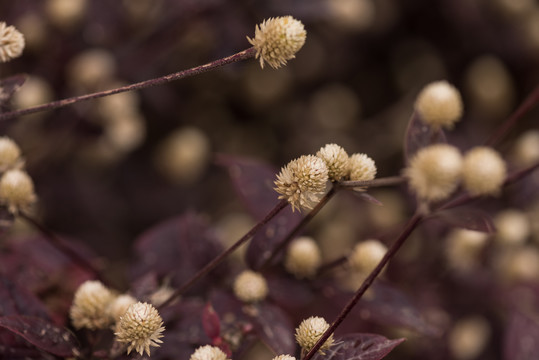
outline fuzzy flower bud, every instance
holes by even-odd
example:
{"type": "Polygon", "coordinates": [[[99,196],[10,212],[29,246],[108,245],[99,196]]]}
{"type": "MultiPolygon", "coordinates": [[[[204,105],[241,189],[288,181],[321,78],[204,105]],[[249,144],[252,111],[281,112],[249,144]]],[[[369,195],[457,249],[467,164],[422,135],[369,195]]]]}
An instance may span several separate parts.
{"type": "Polygon", "coordinates": [[[506,166],[504,161],[497,151],[488,147],[476,147],[465,154],[463,165],[463,181],[465,187],[471,195],[496,195],[500,191],[506,176],[506,166]]]}
{"type": "Polygon", "coordinates": [[[410,162],[409,167],[404,171],[409,180],[409,185],[417,194],[421,198],[430,201],[434,201],[441,200],[448,197],[457,187],[461,176],[462,168],[462,158],[458,149],[450,145],[444,144],[438,144],[423,148],[417,152],[410,162]]]}
{"type": "Polygon", "coordinates": [[[516,163],[521,166],[529,166],[539,161],[539,130],[529,130],[520,136],[517,140],[513,149],[513,157],[516,163]]]}
{"type": "Polygon", "coordinates": [[[7,137],[0,137],[0,172],[5,171],[11,168],[18,167],[16,166],[21,163],[20,155],[21,157],[21,151],[18,145],[14,141],[7,137]]]}
{"type": "Polygon", "coordinates": [[[494,223],[496,228],[496,237],[499,242],[504,244],[511,245],[523,244],[531,234],[531,225],[526,213],[516,209],[507,209],[497,214],[494,219],[494,223]]]}
{"type": "Polygon", "coordinates": [[[282,354],[284,355],[280,355],[273,358],[272,360],[295,360],[297,359],[293,356],[289,355],[282,354]]]}
{"type": "Polygon", "coordinates": [[[7,26],[5,22],[0,22],[0,62],[7,62],[13,59],[18,57],[22,54],[25,44],[24,36],[13,26],[7,26]]]}
{"type": "Polygon", "coordinates": [[[359,243],[355,246],[349,259],[350,264],[354,270],[364,274],[370,273],[378,264],[382,259],[387,252],[387,248],[384,244],[377,240],[371,239],[359,243]]]}
{"type": "Polygon", "coordinates": [[[350,156],[350,170],[349,177],[351,181],[367,181],[372,180],[376,177],[377,169],[374,160],[373,160],[365,154],[355,153],[350,156]]]}
{"type": "Polygon", "coordinates": [[[86,281],[78,288],[74,296],[73,302],[70,309],[70,317],[74,327],[78,329],[83,328],[87,328],[92,330],[108,328],[111,324],[111,318],[108,312],[108,308],[113,300],[114,296],[111,291],[107,288],[99,281],[86,281]]]}
{"type": "Polygon", "coordinates": [[[115,322],[119,322],[120,318],[124,315],[129,307],[138,302],[135,298],[128,294],[120,295],[114,299],[109,308],[109,315],[113,318],[115,322]]]}
{"type": "Polygon", "coordinates": [[[316,155],[320,158],[324,160],[328,169],[328,176],[331,181],[338,181],[347,176],[349,172],[350,166],[349,157],[345,150],[341,146],[334,144],[327,144],[318,151],[316,155]]]}
{"type": "Polygon", "coordinates": [[[472,269],[479,264],[479,260],[481,252],[485,247],[489,237],[487,233],[465,229],[458,228],[451,231],[447,237],[446,242],[446,250],[444,253],[449,264],[454,268],[458,270],[467,271],[472,269]]]}
{"type": "Polygon", "coordinates": [[[227,356],[222,350],[217,347],[209,345],[205,345],[200,347],[196,349],[194,353],[191,355],[190,360],[227,360],[227,356]]]}
{"type": "Polygon", "coordinates": [[[257,302],[263,300],[267,296],[268,292],[268,288],[267,283],[264,277],[260,274],[249,270],[245,270],[237,276],[234,282],[233,287],[234,293],[236,297],[242,301],[247,302],[257,302]]]}
{"type": "Polygon", "coordinates": [[[320,200],[325,193],[326,185],[328,178],[328,170],[324,161],[317,156],[307,155],[291,161],[282,169],[275,182],[276,187],[275,190],[280,194],[279,199],[286,199],[291,205],[293,210],[312,209],[320,200]]]}
{"type": "Polygon", "coordinates": [[[0,180],[0,202],[6,204],[10,212],[17,213],[30,207],[36,200],[36,196],[34,190],[34,185],[32,180],[28,174],[24,171],[18,170],[9,170],[3,174],[0,180]]]}
{"type": "MultiPolygon", "coordinates": [[[[323,317],[309,317],[301,322],[295,333],[296,342],[299,344],[303,351],[307,352],[311,350],[316,343],[330,326],[323,317]]],[[[333,345],[334,339],[332,334],[319,349],[320,353],[324,354],[323,351],[329,349],[333,345]]]]}
{"type": "Polygon", "coordinates": [[[160,346],[162,333],[165,330],[162,319],[158,312],[153,305],[147,303],[137,302],[129,307],[124,315],[121,317],[116,329],[115,335],[118,342],[129,344],[127,349],[128,355],[134,348],[141,356],[144,351],[150,357],[150,346],[160,346]]]}
{"type": "Polygon", "coordinates": [[[300,237],[291,243],[287,251],[284,265],[287,270],[298,278],[312,277],[315,274],[321,262],[321,253],[319,247],[313,239],[309,237],[300,237]]]}
{"type": "Polygon", "coordinates": [[[262,24],[256,26],[254,39],[247,37],[248,41],[253,45],[256,50],[256,58],[260,58],[260,64],[263,69],[265,61],[273,68],[278,68],[286,64],[288,60],[295,58],[295,54],[301,49],[305,42],[306,36],[306,32],[302,23],[291,16],[286,16],[282,17],[272,18],[263,21],[262,24]]]}
{"type": "Polygon", "coordinates": [[[461,96],[459,91],[452,85],[445,81],[439,81],[431,83],[422,89],[417,98],[415,104],[415,109],[419,114],[425,123],[434,127],[441,127],[452,128],[455,122],[460,120],[463,109],[461,96]]]}

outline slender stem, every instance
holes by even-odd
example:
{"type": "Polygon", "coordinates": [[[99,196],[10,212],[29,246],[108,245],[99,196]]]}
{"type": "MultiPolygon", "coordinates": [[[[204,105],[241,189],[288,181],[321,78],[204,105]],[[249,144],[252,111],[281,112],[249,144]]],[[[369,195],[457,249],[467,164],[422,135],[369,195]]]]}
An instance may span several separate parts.
{"type": "Polygon", "coordinates": [[[48,242],[52,246],[69,258],[75,264],[81,268],[87,271],[92,273],[97,279],[106,284],[106,282],[103,278],[98,270],[89,262],[72,249],[64,244],[56,234],[51,231],[32,217],[25,213],[22,212],[18,215],[38,230],[40,231],[43,236],[48,242]]]}
{"type": "Polygon", "coordinates": [[[395,242],[391,246],[378,264],[371,272],[354,295],[341,311],[337,318],[325,332],[303,359],[303,360],[307,360],[311,359],[330,336],[334,333],[336,329],[343,321],[358,302],[380,273],[386,264],[391,260],[423,218],[423,215],[416,213],[408,222],[403,230],[395,242]]]}
{"type": "Polygon", "coordinates": [[[322,274],[336,267],[346,263],[348,258],[347,256],[342,256],[332,261],[322,265],[318,270],[318,275],[322,274]]]}
{"type": "Polygon", "coordinates": [[[204,73],[224,65],[252,58],[256,55],[256,50],[252,47],[233,55],[196,67],[160,77],[128,85],[113,89],[64,99],[24,109],[4,113],[0,115],[0,121],[5,120],[19,116],[26,115],[42,111],[57,109],[63,107],[82,101],[103,97],[124,92],[142,89],[163,84],[180,79],[204,73]]]}
{"type": "Polygon", "coordinates": [[[347,188],[362,187],[379,187],[397,185],[405,182],[406,178],[402,176],[395,176],[391,177],[387,177],[366,181],[342,181],[338,183],[339,187],[347,188]]]}
{"type": "Polygon", "coordinates": [[[539,103],[539,86],[537,86],[532,92],[517,109],[507,120],[498,127],[496,131],[492,134],[486,142],[486,146],[494,146],[500,142],[503,137],[507,135],[511,128],[515,126],[518,120],[527,113],[535,106],[539,103]]]}
{"type": "Polygon", "coordinates": [[[175,299],[180,296],[198,280],[204,276],[212,270],[224,260],[229,255],[253,236],[260,228],[266,224],[288,205],[287,200],[281,200],[266,216],[266,217],[259,222],[248,232],[246,234],[230,247],[224,251],[201,269],[194,275],[183,285],[179,288],[164,302],[159,307],[160,310],[170,304],[175,299]]]}

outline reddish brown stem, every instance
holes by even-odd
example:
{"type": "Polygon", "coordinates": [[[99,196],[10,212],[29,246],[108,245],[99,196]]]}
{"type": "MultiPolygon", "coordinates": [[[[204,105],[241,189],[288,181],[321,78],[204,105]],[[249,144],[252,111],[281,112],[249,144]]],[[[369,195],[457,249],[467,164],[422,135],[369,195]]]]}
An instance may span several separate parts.
{"type": "Polygon", "coordinates": [[[367,188],[375,187],[379,187],[397,185],[405,182],[407,178],[400,176],[394,176],[392,177],[388,177],[371,180],[365,181],[342,181],[338,183],[339,187],[347,188],[362,187],[369,187],[367,188]]]}

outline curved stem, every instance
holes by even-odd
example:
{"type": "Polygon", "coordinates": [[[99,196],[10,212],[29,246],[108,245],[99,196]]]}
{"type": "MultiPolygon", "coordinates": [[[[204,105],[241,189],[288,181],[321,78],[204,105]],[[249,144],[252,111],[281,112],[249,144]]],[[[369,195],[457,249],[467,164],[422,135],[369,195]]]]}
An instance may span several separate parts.
{"type": "Polygon", "coordinates": [[[371,188],[372,187],[379,187],[397,185],[406,182],[406,178],[402,176],[395,176],[391,177],[387,177],[365,181],[344,181],[338,182],[338,186],[344,188],[367,187],[371,188]]]}
{"type": "Polygon", "coordinates": [[[58,109],[75,103],[92,99],[99,98],[124,92],[142,89],[163,84],[180,79],[204,73],[224,65],[255,57],[256,50],[252,47],[233,55],[196,67],[160,77],[128,85],[113,89],[98,92],[64,99],[24,109],[4,113],[0,115],[0,121],[20,116],[48,110],[58,109]]]}

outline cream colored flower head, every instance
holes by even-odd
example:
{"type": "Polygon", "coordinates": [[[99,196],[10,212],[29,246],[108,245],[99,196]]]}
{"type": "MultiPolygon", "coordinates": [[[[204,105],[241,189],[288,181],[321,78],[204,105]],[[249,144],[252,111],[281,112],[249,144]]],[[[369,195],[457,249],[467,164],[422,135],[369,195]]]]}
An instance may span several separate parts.
{"type": "Polygon", "coordinates": [[[108,309],[114,299],[114,294],[99,281],[86,281],[76,290],[70,310],[70,316],[73,326],[78,329],[83,328],[87,328],[91,330],[102,329],[108,328],[112,323],[112,319],[109,315],[108,309]]]}
{"type": "Polygon", "coordinates": [[[18,145],[11,139],[7,137],[0,137],[0,172],[6,171],[6,170],[19,167],[22,163],[21,156],[21,151],[18,145]]]}
{"type": "Polygon", "coordinates": [[[138,301],[132,296],[127,294],[123,294],[116,297],[112,302],[108,310],[111,317],[113,318],[115,322],[119,322],[120,318],[124,315],[129,307],[138,301]]]}
{"type": "Polygon", "coordinates": [[[292,161],[282,168],[275,182],[276,187],[275,190],[280,194],[279,199],[286,199],[291,205],[293,210],[311,209],[318,203],[325,193],[328,176],[328,170],[324,161],[316,156],[310,155],[306,155],[292,161]]]}
{"type": "Polygon", "coordinates": [[[163,320],[153,305],[146,303],[139,302],[130,305],[125,314],[121,317],[116,329],[115,335],[118,342],[124,343],[128,344],[128,355],[133,349],[141,355],[145,352],[150,357],[150,346],[158,347],[163,342],[159,339],[163,337],[164,326],[163,328],[163,320]]]}
{"type": "Polygon", "coordinates": [[[293,356],[287,354],[284,354],[277,356],[272,359],[273,360],[295,360],[297,359],[293,356]]]}
{"type": "Polygon", "coordinates": [[[233,287],[234,293],[236,297],[242,301],[247,302],[256,302],[261,301],[265,299],[268,293],[268,286],[266,281],[264,277],[259,273],[249,270],[245,270],[237,276],[234,282],[233,287]]]}
{"type": "Polygon", "coordinates": [[[475,147],[466,153],[464,157],[463,168],[463,178],[464,186],[469,193],[474,196],[481,195],[497,195],[500,191],[506,177],[506,165],[500,154],[490,147],[475,147]]]}
{"type": "Polygon", "coordinates": [[[21,211],[27,210],[35,202],[37,198],[34,191],[34,185],[32,180],[26,172],[21,170],[10,170],[5,172],[0,179],[0,202],[8,206],[9,211],[15,214],[21,211]]]}
{"type": "Polygon", "coordinates": [[[378,264],[382,259],[387,252],[387,248],[384,244],[377,240],[371,239],[359,243],[355,246],[349,259],[350,264],[354,270],[364,274],[370,273],[378,264]]]}
{"type": "Polygon", "coordinates": [[[408,178],[410,188],[417,194],[419,198],[429,201],[437,201],[447,198],[457,187],[461,178],[462,168],[462,157],[458,149],[450,145],[444,144],[436,144],[420,149],[415,155],[410,162],[409,167],[405,170],[405,174],[408,178]]]}
{"type": "Polygon", "coordinates": [[[287,250],[284,264],[287,271],[299,278],[306,278],[311,277],[315,274],[319,267],[322,259],[320,249],[315,241],[309,237],[300,237],[293,241],[290,245],[287,250]]]}
{"type": "Polygon", "coordinates": [[[429,125],[435,127],[441,127],[452,128],[457,121],[461,118],[463,110],[462,99],[459,91],[453,86],[446,81],[437,81],[429,84],[422,89],[417,98],[415,104],[415,109],[419,114],[424,122],[429,125]]]}
{"type": "Polygon", "coordinates": [[[13,59],[18,57],[22,54],[25,44],[24,36],[13,26],[7,26],[5,22],[0,22],[0,62],[7,62],[13,59]]]}
{"type": "Polygon", "coordinates": [[[196,349],[194,353],[190,356],[190,360],[227,360],[227,356],[222,350],[215,346],[206,345],[200,347],[196,349]]]}
{"type": "Polygon", "coordinates": [[[256,26],[254,39],[247,37],[248,41],[253,45],[256,50],[256,57],[260,59],[260,64],[263,69],[265,61],[273,68],[278,68],[286,64],[288,60],[295,58],[295,54],[299,51],[304,44],[306,39],[306,32],[302,23],[291,16],[282,16],[284,17],[271,18],[263,21],[262,24],[256,26]]]}
{"type": "MultiPolygon", "coordinates": [[[[352,181],[367,181],[372,180],[376,177],[377,169],[374,160],[365,154],[359,153],[355,153],[350,156],[350,168],[349,179],[352,181]]],[[[362,188],[357,188],[357,190],[362,190],[362,188]]]]}
{"type": "MultiPolygon", "coordinates": [[[[316,343],[330,326],[323,317],[309,317],[301,322],[301,324],[296,329],[295,335],[296,341],[299,344],[303,351],[307,352],[311,350],[316,343]]],[[[334,344],[333,333],[325,342],[319,350],[320,353],[324,354],[324,351],[330,348],[334,344]]]]}
{"type": "Polygon", "coordinates": [[[344,177],[348,176],[350,169],[350,162],[349,157],[346,151],[340,146],[336,144],[327,144],[318,151],[316,155],[320,158],[324,160],[328,169],[328,176],[331,181],[339,181],[344,177]]]}
{"type": "Polygon", "coordinates": [[[508,245],[515,245],[524,244],[531,233],[531,224],[526,212],[515,209],[505,209],[497,214],[494,219],[494,224],[496,228],[496,238],[498,242],[508,245]]]}

